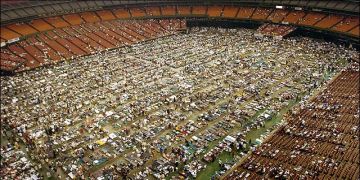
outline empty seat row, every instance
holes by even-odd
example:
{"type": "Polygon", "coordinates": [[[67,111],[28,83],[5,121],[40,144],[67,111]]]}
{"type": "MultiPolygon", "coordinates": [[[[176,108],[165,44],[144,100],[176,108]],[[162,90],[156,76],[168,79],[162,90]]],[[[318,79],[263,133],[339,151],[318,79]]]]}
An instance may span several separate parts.
{"type": "MultiPolygon", "coordinates": [[[[17,71],[20,71],[35,68],[47,64],[91,54],[108,49],[120,47],[170,34],[181,28],[185,28],[185,21],[177,19],[160,21],[155,20],[137,21],[119,21],[115,20],[111,21],[100,21],[93,23],[80,24],[58,28],[36,34],[28,37],[24,40],[17,42],[5,48],[1,53],[1,68],[5,70],[13,70],[17,68],[17,71]],[[25,64],[20,68],[19,64],[25,64]]],[[[43,24],[50,24],[50,22],[42,21],[43,24]]],[[[55,24],[59,22],[51,22],[55,24]]]]}

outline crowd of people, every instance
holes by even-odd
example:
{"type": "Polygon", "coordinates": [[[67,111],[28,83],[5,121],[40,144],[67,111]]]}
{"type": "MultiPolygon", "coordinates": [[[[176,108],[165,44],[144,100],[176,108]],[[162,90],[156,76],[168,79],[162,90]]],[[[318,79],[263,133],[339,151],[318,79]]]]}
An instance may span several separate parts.
{"type": "MultiPolygon", "coordinates": [[[[96,178],[102,177],[143,179],[149,176],[160,178],[175,176],[195,177],[223,151],[242,151],[250,145],[245,138],[246,133],[263,125],[263,123],[289,105],[289,102],[321,86],[326,79],[342,69],[351,58],[357,54],[355,50],[320,41],[302,37],[294,37],[279,41],[271,38],[256,38],[252,29],[192,28],[189,32],[165,37],[81,58],[77,60],[21,73],[11,77],[1,77],[1,116],[3,133],[9,131],[15,135],[11,141],[25,144],[29,156],[54,176],[61,178],[84,179],[89,176],[96,178]],[[258,117],[258,111],[266,111],[258,117]]],[[[2,164],[2,169],[18,169],[17,165],[2,164]]]]}
{"type": "Polygon", "coordinates": [[[252,154],[230,174],[224,179],[240,179],[244,178],[253,179],[265,178],[288,179],[330,179],[334,178],[349,179],[354,179],[358,178],[360,173],[359,164],[359,129],[359,87],[359,63],[353,63],[345,70],[318,95],[310,102],[302,102],[300,107],[294,110],[286,125],[282,126],[274,135],[258,148],[254,149],[252,154]]]}

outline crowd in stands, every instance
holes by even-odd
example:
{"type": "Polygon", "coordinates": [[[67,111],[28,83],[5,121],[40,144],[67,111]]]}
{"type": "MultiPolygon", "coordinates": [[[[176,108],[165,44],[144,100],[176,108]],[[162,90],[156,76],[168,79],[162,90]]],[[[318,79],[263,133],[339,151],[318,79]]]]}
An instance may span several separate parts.
{"type": "MultiPolygon", "coordinates": [[[[281,111],[302,95],[310,93],[324,84],[328,78],[336,74],[357,54],[355,50],[329,43],[303,37],[294,37],[279,41],[269,38],[258,39],[253,35],[255,31],[246,29],[193,28],[189,33],[181,33],[102,52],[77,58],[73,61],[65,61],[56,65],[23,72],[11,77],[1,77],[1,118],[3,134],[9,138],[12,144],[17,143],[24,144],[26,153],[54,176],[60,178],[83,179],[87,177],[116,179],[130,177],[134,179],[143,179],[150,176],[162,179],[169,176],[181,176],[194,178],[223,152],[241,152],[250,147],[254,148],[252,143],[247,141],[245,137],[250,130],[264,126],[264,122],[281,111]],[[258,115],[260,109],[266,112],[258,115]]],[[[12,171],[12,175],[1,173],[2,178],[21,176],[22,172],[16,171],[22,163],[7,163],[1,166],[1,170],[12,171]]],[[[297,131],[297,124],[288,124],[287,129],[299,136],[309,136],[297,131]]],[[[86,29],[80,25],[84,29],[73,29],[62,33],[67,36],[78,31],[85,31],[79,35],[82,40],[86,29]]],[[[3,154],[5,159],[11,158],[16,162],[22,157],[3,154]]],[[[24,178],[29,178],[36,172],[23,173],[24,178]]],[[[355,141],[353,137],[349,137],[348,143],[355,141]]],[[[120,22],[112,22],[124,26],[128,25],[120,22]]],[[[348,84],[343,84],[339,89],[346,88],[348,84]]],[[[313,146],[300,144],[308,149],[313,146]]],[[[109,30],[114,25],[106,24],[109,30]]],[[[328,136],[316,138],[332,139],[328,136]]],[[[340,111],[347,108],[336,107],[340,111]]],[[[221,166],[229,169],[226,163],[221,166]]],[[[312,125],[306,121],[304,126],[312,125]]],[[[46,41],[46,37],[38,37],[46,41]]],[[[317,136],[311,132],[310,136],[317,136]]],[[[284,135],[288,134],[285,128],[284,135]]]]}

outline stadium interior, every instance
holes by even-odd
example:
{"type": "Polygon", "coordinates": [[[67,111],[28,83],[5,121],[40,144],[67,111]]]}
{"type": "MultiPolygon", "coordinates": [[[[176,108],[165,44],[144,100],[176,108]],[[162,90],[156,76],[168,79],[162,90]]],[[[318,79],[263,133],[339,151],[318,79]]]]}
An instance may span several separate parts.
{"type": "Polygon", "coordinates": [[[135,180],[154,179],[226,179],[360,179],[359,135],[360,131],[359,74],[359,0],[225,0],[151,0],[97,1],[67,0],[61,1],[1,0],[1,58],[0,62],[1,98],[1,157],[0,178],[5,180],[22,179],[131,179],[135,180]]]}

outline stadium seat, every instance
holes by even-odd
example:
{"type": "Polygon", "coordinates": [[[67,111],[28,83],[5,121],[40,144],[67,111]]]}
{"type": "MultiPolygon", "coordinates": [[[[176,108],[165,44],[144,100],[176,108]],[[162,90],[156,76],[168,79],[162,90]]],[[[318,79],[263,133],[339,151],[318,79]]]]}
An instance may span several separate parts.
{"type": "Polygon", "coordinates": [[[160,9],[160,7],[159,7],[153,6],[155,7],[145,7],[145,9],[147,16],[161,16],[160,9]]]}
{"type": "Polygon", "coordinates": [[[131,12],[131,17],[135,18],[144,17],[146,16],[145,10],[141,8],[137,8],[133,7],[135,8],[129,8],[130,14],[131,12]]]}
{"type": "Polygon", "coordinates": [[[229,18],[235,18],[239,9],[238,7],[230,6],[225,6],[224,8],[222,17],[229,18]]]}
{"type": "Polygon", "coordinates": [[[72,25],[76,25],[81,24],[85,22],[80,16],[79,14],[66,14],[68,15],[63,15],[64,20],[65,20],[71,24],[72,25]]]}
{"type": "Polygon", "coordinates": [[[252,17],[251,18],[255,20],[266,20],[268,16],[272,13],[273,9],[267,8],[256,8],[255,12],[254,12],[252,17]]]}
{"type": "Polygon", "coordinates": [[[113,11],[116,17],[120,19],[126,19],[130,18],[130,15],[127,9],[117,9],[113,11]]]}
{"type": "Polygon", "coordinates": [[[81,12],[83,13],[79,13],[82,18],[87,22],[90,22],[91,23],[100,21],[100,19],[95,12],[81,12]]]}
{"type": "Polygon", "coordinates": [[[343,18],[343,16],[337,15],[328,15],[320,21],[313,25],[316,27],[322,28],[325,29],[329,28],[335,25],[340,22],[343,18]]]}
{"type": "Polygon", "coordinates": [[[104,21],[107,20],[111,20],[115,19],[115,16],[111,13],[113,12],[106,10],[102,10],[104,11],[96,11],[96,12],[100,18],[104,21]]]}
{"type": "Polygon", "coordinates": [[[359,17],[352,16],[348,16],[350,17],[347,17],[342,20],[337,24],[333,27],[332,28],[333,30],[343,32],[347,32],[355,27],[359,25],[359,17]]]}
{"type": "Polygon", "coordinates": [[[39,32],[44,31],[50,30],[54,28],[53,27],[43,20],[41,19],[34,19],[36,20],[32,20],[29,24],[30,25],[34,28],[38,30],[39,32]]]}
{"type": "Polygon", "coordinates": [[[21,35],[18,33],[12,30],[5,27],[1,27],[1,38],[3,38],[5,40],[10,40],[15,38],[19,38],[21,35]]]}
{"type": "Polygon", "coordinates": [[[188,16],[191,15],[191,7],[189,6],[178,6],[177,8],[179,16],[180,15],[188,16]]]}
{"type": "Polygon", "coordinates": [[[275,10],[271,13],[267,19],[272,22],[277,23],[279,23],[283,21],[283,20],[289,12],[288,10],[277,9],[275,10]]]}
{"type": "Polygon", "coordinates": [[[303,17],[307,14],[302,11],[291,11],[283,20],[283,22],[287,22],[291,24],[297,24],[299,20],[303,18],[303,17]]]}
{"type": "Polygon", "coordinates": [[[176,15],[176,7],[174,6],[164,6],[166,7],[161,7],[161,12],[163,16],[172,16],[176,15]]]}
{"type": "Polygon", "coordinates": [[[223,6],[210,6],[208,7],[208,11],[207,13],[209,17],[220,17],[222,13],[223,9],[223,6]]]}
{"type": "Polygon", "coordinates": [[[32,34],[38,32],[38,31],[28,25],[24,23],[16,23],[6,26],[8,29],[14,30],[13,31],[18,33],[19,34],[23,35],[23,36],[32,34]]]}
{"type": "Polygon", "coordinates": [[[44,20],[51,25],[56,28],[60,28],[65,27],[71,25],[67,23],[67,22],[63,20],[61,16],[55,16],[57,17],[53,17],[45,18],[44,20]]]}
{"type": "Polygon", "coordinates": [[[207,7],[205,6],[192,6],[192,15],[206,15],[207,7]]]}
{"type": "Polygon", "coordinates": [[[256,8],[242,7],[240,7],[239,10],[237,17],[237,18],[244,19],[249,19],[253,14],[256,8]]]}

